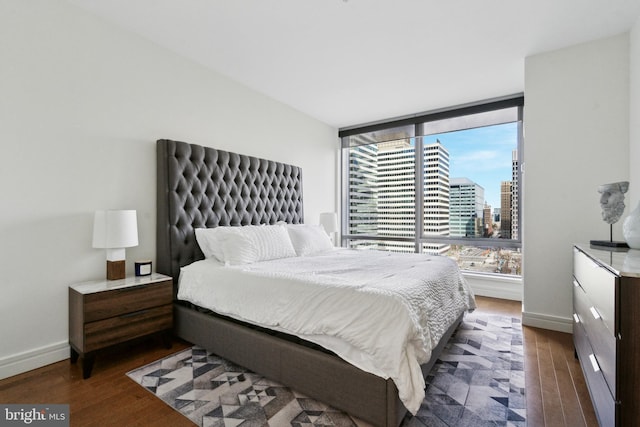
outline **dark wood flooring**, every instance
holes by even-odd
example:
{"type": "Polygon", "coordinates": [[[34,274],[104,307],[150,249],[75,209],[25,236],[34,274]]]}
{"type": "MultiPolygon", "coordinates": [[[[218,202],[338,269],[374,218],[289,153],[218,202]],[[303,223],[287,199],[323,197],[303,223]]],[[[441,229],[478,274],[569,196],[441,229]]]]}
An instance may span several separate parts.
{"type": "MultiPolygon", "coordinates": [[[[151,338],[119,346],[97,354],[92,376],[84,381],[80,364],[70,364],[69,359],[0,381],[0,403],[29,403],[70,404],[72,426],[192,426],[191,422],[129,379],[124,373],[188,347],[188,343],[175,339],[172,349],[166,349],[160,340],[151,338]]],[[[598,425],[579,364],[575,359],[571,334],[562,333],[524,326],[525,375],[528,427],[549,426],[581,427],[598,425]]],[[[517,317],[521,316],[521,304],[517,302],[481,297],[476,297],[480,311],[507,314],[517,317]]]]}

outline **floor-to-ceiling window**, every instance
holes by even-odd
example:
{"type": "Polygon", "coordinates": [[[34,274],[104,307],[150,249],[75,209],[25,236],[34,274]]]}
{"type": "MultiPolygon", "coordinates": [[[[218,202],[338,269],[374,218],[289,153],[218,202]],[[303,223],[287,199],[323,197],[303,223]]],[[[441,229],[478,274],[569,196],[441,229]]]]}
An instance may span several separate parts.
{"type": "Polygon", "coordinates": [[[343,169],[342,238],[345,246],[354,248],[441,254],[455,259],[463,270],[494,274],[521,275],[520,205],[521,167],[523,162],[522,114],[524,97],[518,96],[499,100],[356,127],[341,129],[343,169]]]}

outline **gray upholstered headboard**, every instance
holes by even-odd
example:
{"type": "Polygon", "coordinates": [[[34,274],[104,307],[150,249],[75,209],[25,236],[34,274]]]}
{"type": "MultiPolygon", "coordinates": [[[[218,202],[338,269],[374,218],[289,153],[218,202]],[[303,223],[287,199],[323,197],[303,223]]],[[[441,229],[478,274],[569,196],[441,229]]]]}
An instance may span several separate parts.
{"type": "Polygon", "coordinates": [[[182,142],[167,140],[157,140],[157,202],[156,271],[173,277],[176,284],[181,267],[204,257],[195,240],[194,228],[205,227],[271,224],[281,221],[294,224],[303,222],[302,184],[301,168],[295,166],[182,142]]]}

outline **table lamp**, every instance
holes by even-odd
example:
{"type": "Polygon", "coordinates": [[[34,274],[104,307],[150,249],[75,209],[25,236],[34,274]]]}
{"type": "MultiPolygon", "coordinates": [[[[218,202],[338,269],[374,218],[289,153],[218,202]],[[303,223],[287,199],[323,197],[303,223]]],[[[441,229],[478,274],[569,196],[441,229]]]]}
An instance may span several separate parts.
{"type": "Polygon", "coordinates": [[[95,212],[93,234],[93,248],[106,248],[106,263],[107,279],[111,280],[124,279],[126,275],[125,268],[125,248],[138,246],[137,218],[135,210],[100,210],[95,212]]]}
{"type": "Polygon", "coordinates": [[[325,212],[320,214],[319,219],[319,223],[324,229],[326,233],[330,236],[333,244],[333,233],[337,232],[338,230],[337,214],[334,212],[325,212]]]}

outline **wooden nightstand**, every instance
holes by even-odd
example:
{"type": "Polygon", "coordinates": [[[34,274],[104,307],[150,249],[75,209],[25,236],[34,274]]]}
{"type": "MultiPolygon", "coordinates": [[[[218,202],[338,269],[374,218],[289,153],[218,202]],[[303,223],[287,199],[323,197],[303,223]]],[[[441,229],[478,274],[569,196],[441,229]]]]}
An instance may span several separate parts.
{"type": "MultiPolygon", "coordinates": [[[[103,280],[77,284],[69,287],[69,338],[71,349],[71,363],[75,363],[79,357],[83,356],[83,377],[88,378],[91,374],[95,354],[97,350],[135,338],[157,332],[166,331],[168,336],[173,326],[173,283],[171,277],[155,273],[149,276],[130,277],[120,280],[103,280]]],[[[170,346],[170,339],[166,336],[166,343],[170,346]]]]}

